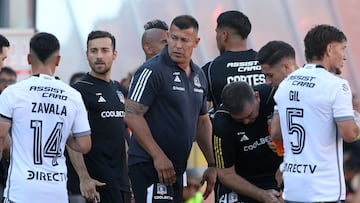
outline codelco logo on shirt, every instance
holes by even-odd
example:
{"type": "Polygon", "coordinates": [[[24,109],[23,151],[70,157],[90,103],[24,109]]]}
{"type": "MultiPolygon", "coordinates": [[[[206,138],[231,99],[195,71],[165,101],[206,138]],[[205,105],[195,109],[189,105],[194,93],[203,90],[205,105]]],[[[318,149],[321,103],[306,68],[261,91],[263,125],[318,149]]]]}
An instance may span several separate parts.
{"type": "Polygon", "coordinates": [[[125,116],[125,112],[123,111],[105,111],[101,112],[101,117],[104,118],[108,118],[117,117],[115,118],[119,117],[123,117],[125,116]]]}

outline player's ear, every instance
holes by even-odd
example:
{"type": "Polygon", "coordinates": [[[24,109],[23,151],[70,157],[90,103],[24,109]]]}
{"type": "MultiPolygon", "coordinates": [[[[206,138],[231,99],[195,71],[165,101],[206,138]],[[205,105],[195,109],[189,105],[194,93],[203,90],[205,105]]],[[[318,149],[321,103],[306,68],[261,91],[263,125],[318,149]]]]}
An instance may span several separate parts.
{"type": "Polygon", "coordinates": [[[27,56],[27,60],[29,65],[31,64],[31,55],[29,53],[27,56]]]}
{"type": "Polygon", "coordinates": [[[258,91],[255,91],[254,94],[255,100],[258,102],[260,102],[260,96],[258,91]]]}

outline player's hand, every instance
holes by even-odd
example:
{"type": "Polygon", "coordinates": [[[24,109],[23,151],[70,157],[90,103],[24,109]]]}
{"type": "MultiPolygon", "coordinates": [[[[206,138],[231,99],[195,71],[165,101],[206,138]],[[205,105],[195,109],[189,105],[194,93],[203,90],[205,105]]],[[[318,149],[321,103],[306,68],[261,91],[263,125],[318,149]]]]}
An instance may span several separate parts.
{"type": "Polygon", "coordinates": [[[208,167],[205,171],[203,175],[202,179],[200,183],[202,185],[206,182],[206,188],[204,192],[203,197],[205,200],[209,196],[214,189],[215,184],[217,175],[217,172],[216,167],[208,167]]]}
{"type": "Polygon", "coordinates": [[[281,196],[281,192],[278,191],[273,189],[268,189],[270,190],[263,190],[262,194],[261,195],[261,202],[268,203],[282,203],[285,201],[283,201],[281,196]]]}
{"type": "Polygon", "coordinates": [[[273,141],[269,141],[268,143],[267,141],[268,146],[272,151],[276,153],[277,152],[276,145],[273,141]]]}
{"type": "Polygon", "coordinates": [[[81,179],[80,182],[80,190],[83,197],[89,201],[96,203],[96,202],[100,202],[100,194],[97,192],[96,187],[98,187],[106,185],[106,183],[103,183],[91,178],[86,178],[88,179],[81,179]]]}
{"type": "Polygon", "coordinates": [[[166,155],[162,154],[160,154],[153,159],[153,163],[158,175],[159,181],[159,182],[168,186],[169,186],[173,185],[176,181],[176,173],[173,166],[172,162],[168,159],[166,155]]]}

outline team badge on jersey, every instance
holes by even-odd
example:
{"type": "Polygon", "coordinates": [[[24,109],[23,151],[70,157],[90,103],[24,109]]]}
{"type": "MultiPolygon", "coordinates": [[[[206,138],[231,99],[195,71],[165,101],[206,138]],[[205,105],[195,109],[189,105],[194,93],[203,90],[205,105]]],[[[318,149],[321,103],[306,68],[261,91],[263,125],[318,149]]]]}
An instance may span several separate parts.
{"type": "Polygon", "coordinates": [[[157,187],[157,194],[163,195],[167,194],[167,187],[163,184],[159,184],[158,182],[157,187]]]}
{"type": "Polygon", "coordinates": [[[199,80],[199,75],[195,75],[194,78],[194,85],[198,88],[202,87],[201,86],[200,79],[199,80]]]}
{"type": "Polygon", "coordinates": [[[122,92],[118,90],[116,92],[118,97],[120,101],[120,102],[125,103],[125,98],[122,92]]]}
{"type": "Polygon", "coordinates": [[[342,90],[344,93],[349,92],[350,89],[347,84],[342,84],[342,90]]]}

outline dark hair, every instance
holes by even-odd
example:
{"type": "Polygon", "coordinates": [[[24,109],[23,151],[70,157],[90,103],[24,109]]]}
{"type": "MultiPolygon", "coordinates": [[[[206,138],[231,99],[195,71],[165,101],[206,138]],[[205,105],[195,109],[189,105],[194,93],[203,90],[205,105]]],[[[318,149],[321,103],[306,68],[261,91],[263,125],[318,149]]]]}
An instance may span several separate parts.
{"type": "Polygon", "coordinates": [[[145,24],[144,25],[144,29],[145,31],[151,29],[155,28],[160,29],[167,31],[168,29],[168,24],[167,26],[166,22],[163,21],[158,19],[154,19],[156,20],[149,21],[145,24]]]}
{"type": "Polygon", "coordinates": [[[84,72],[77,72],[73,74],[70,79],[69,83],[70,85],[76,82],[80,79],[86,75],[86,73],[84,72]]]}
{"type": "Polygon", "coordinates": [[[5,67],[2,67],[0,71],[0,75],[3,73],[10,75],[12,75],[16,77],[17,77],[17,75],[16,71],[15,71],[11,68],[7,66],[3,66],[5,67]]]}
{"type": "Polygon", "coordinates": [[[101,38],[110,38],[112,42],[112,47],[114,52],[116,49],[116,41],[114,36],[110,33],[106,31],[96,30],[97,31],[93,31],[88,34],[87,43],[87,48],[89,44],[89,41],[94,39],[101,38]]]}
{"type": "Polygon", "coordinates": [[[246,39],[251,31],[251,24],[248,17],[240,11],[237,11],[233,10],[235,11],[227,11],[220,14],[217,19],[217,28],[222,28],[226,27],[232,29],[244,39],[246,39]]]}
{"type": "Polygon", "coordinates": [[[222,104],[224,108],[224,109],[233,114],[236,113],[242,113],[245,109],[246,104],[248,103],[253,104],[255,101],[253,88],[247,83],[242,81],[238,81],[240,82],[235,82],[227,84],[223,89],[221,95],[222,104]]]}
{"type": "Polygon", "coordinates": [[[341,31],[335,27],[333,26],[322,24],[323,25],[318,25],[312,28],[306,35],[304,39],[305,53],[306,59],[308,62],[314,60],[319,60],[323,59],[328,43],[329,44],[333,42],[343,42],[347,40],[345,34],[341,31]]]}
{"type": "Polygon", "coordinates": [[[58,39],[52,34],[44,32],[39,32],[32,37],[30,41],[30,49],[35,53],[39,60],[43,62],[43,63],[53,54],[60,49],[60,45],[58,39]]]}
{"type": "Polygon", "coordinates": [[[199,30],[199,26],[197,20],[193,17],[189,15],[181,15],[176,17],[175,17],[172,22],[171,25],[175,25],[176,26],[180,29],[183,30],[183,29],[194,28],[194,30],[198,31],[199,30]]]}
{"type": "Polygon", "coordinates": [[[295,59],[295,51],[293,47],[287,43],[283,41],[270,41],[260,49],[257,55],[257,59],[259,62],[259,64],[267,64],[271,66],[272,66],[278,63],[284,58],[290,58],[295,59]]]}
{"type": "Polygon", "coordinates": [[[10,44],[7,38],[4,36],[0,34],[0,53],[2,53],[2,48],[5,47],[10,47],[10,44]]]}

